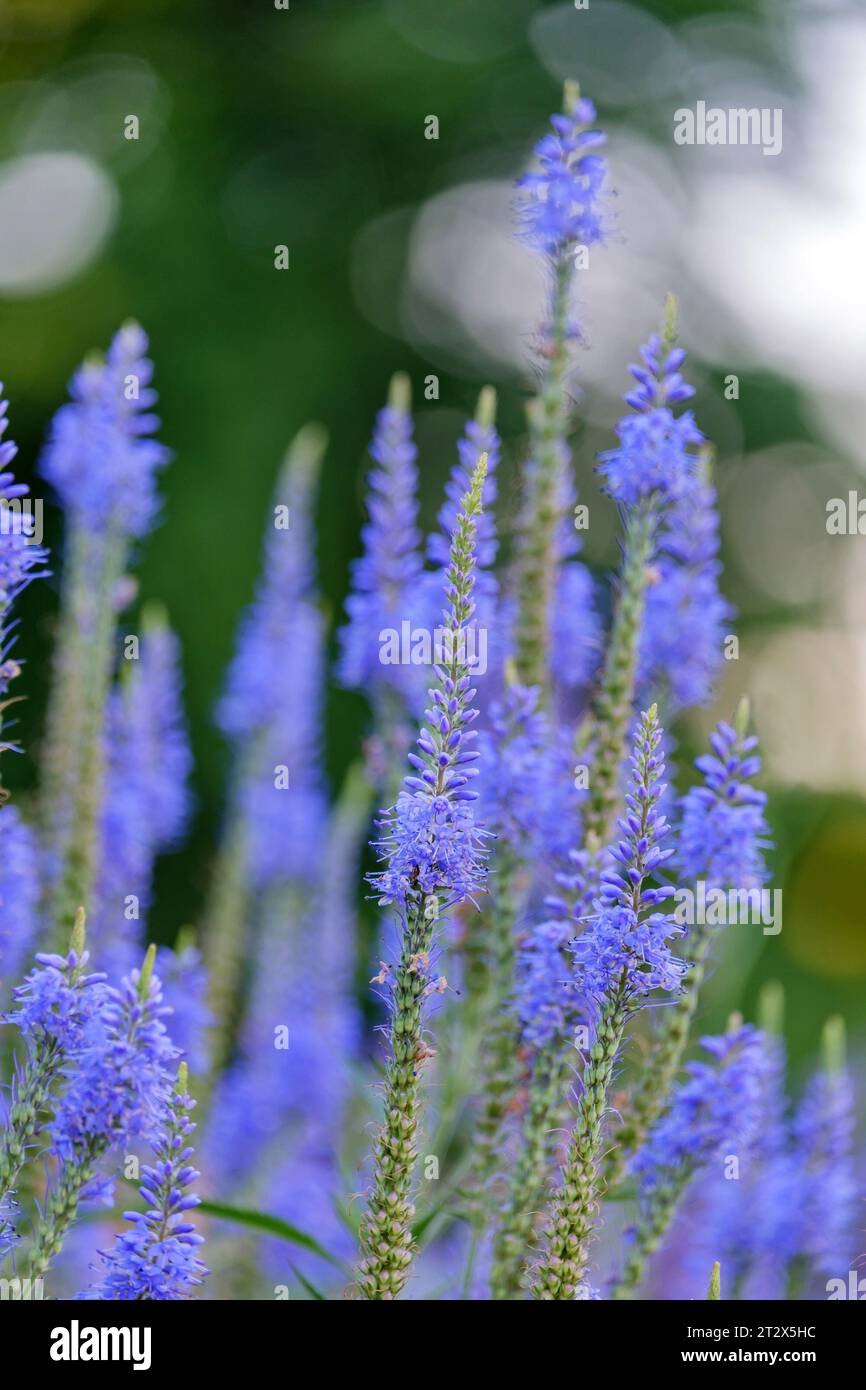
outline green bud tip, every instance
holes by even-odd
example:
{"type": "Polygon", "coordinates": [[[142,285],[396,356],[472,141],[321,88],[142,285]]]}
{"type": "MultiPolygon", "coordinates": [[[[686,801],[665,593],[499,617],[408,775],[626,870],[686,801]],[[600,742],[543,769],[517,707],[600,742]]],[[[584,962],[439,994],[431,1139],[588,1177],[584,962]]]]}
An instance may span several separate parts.
{"type": "Polygon", "coordinates": [[[158,600],[150,599],[142,606],[141,617],[141,624],[144,632],[164,631],[169,625],[168,613],[164,604],[158,600]]]}
{"type": "Polygon", "coordinates": [[[741,739],[745,737],[751,722],[751,710],[749,696],[743,696],[739,702],[735,716],[734,723],[735,731],[741,739]]]}
{"type": "Polygon", "coordinates": [[[710,1300],[717,1301],[721,1299],[721,1285],[720,1262],[716,1261],[713,1265],[707,1298],[710,1300]]]}
{"type": "Polygon", "coordinates": [[[676,343],[678,331],[678,302],[674,294],[670,293],[666,297],[662,333],[662,345],[661,358],[664,359],[676,343]]]}
{"type": "Polygon", "coordinates": [[[411,380],[406,372],[397,372],[392,376],[389,387],[387,404],[390,408],[407,415],[411,409],[411,380]]]}
{"type": "Polygon", "coordinates": [[[179,929],[174,946],[175,954],[179,956],[188,949],[196,946],[196,933],[195,929],[192,925],[186,924],[179,929]]]}
{"type": "Polygon", "coordinates": [[[576,80],[568,79],[564,81],[563,90],[563,111],[565,115],[571,115],[574,111],[580,99],[580,85],[576,80]]]}
{"type": "Polygon", "coordinates": [[[780,981],[771,980],[766,982],[762,987],[759,994],[757,1014],[759,1025],[764,1032],[774,1037],[781,1037],[784,1030],[784,1015],[785,997],[784,988],[780,981]]]}
{"type": "Polygon", "coordinates": [[[835,1015],[827,1020],[822,1031],[821,1048],[824,1068],[826,1072],[832,1075],[841,1071],[845,1064],[846,1046],[846,1031],[844,1019],[839,1015],[835,1015]]]}
{"type": "Polygon", "coordinates": [[[320,424],[312,422],[303,426],[292,439],[285,454],[276,500],[279,504],[283,499],[282,494],[288,478],[299,479],[310,487],[316,479],[328,442],[327,430],[320,424]]]}
{"type": "Polygon", "coordinates": [[[85,909],[81,906],[76,910],[70,942],[70,950],[74,952],[79,959],[84,952],[86,936],[86,916],[85,909]]]}
{"type": "Polygon", "coordinates": [[[146,952],[140,973],[139,986],[139,998],[142,1002],[147,999],[154,968],[156,956],[156,945],[151,943],[146,952]]]}
{"type": "Polygon", "coordinates": [[[475,422],[483,428],[488,429],[494,425],[496,417],[497,403],[497,395],[495,389],[490,386],[484,386],[479,395],[475,415],[475,422]]]}
{"type": "Polygon", "coordinates": [[[479,455],[473,472],[471,483],[467,498],[468,508],[476,515],[481,509],[481,497],[483,485],[488,469],[488,454],[484,452],[479,455]]]}
{"type": "Polygon", "coordinates": [[[707,440],[700,448],[698,452],[698,472],[700,480],[705,484],[711,484],[716,456],[715,446],[707,440]]]}
{"type": "Polygon", "coordinates": [[[177,1082],[177,1088],[180,1093],[184,1095],[188,1092],[188,1064],[184,1061],[179,1064],[177,1082]]]}

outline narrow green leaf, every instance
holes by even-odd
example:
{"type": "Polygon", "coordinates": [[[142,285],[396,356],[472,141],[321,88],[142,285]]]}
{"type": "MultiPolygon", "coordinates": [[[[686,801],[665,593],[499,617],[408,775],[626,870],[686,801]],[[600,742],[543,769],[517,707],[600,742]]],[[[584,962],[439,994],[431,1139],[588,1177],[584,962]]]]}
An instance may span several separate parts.
{"type": "Polygon", "coordinates": [[[720,1266],[720,1262],[715,1262],[712,1268],[711,1278],[707,1295],[708,1300],[716,1301],[721,1299],[721,1287],[720,1266]]]}
{"type": "Polygon", "coordinates": [[[345,1273],[346,1268],[342,1261],[333,1255],[311,1236],[303,1231],[278,1217],[258,1211],[207,1200],[202,1202],[198,1208],[200,1212],[266,1233],[300,1246],[310,1251],[345,1273]]]}
{"type": "Polygon", "coordinates": [[[295,1265],[290,1262],[290,1267],[303,1288],[307,1291],[314,1300],[319,1301],[327,1301],[325,1295],[318,1290],[301,1272],[295,1265]]]}

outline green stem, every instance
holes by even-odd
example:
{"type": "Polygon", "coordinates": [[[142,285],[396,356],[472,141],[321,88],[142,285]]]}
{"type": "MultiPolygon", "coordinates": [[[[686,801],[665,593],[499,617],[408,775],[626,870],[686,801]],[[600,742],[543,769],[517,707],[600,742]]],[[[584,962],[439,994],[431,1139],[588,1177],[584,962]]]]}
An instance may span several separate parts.
{"type": "Polygon", "coordinates": [[[62,1248],[65,1238],[77,1215],[82,1191],[93,1177],[98,1163],[108,1146],[101,1140],[92,1143],[79,1158],[62,1165],[55,1185],[49,1190],[29,1260],[28,1276],[35,1279],[43,1277],[62,1248]]]}
{"type": "Polygon", "coordinates": [[[515,927],[518,910],[517,880],[521,870],[520,862],[505,847],[497,865],[496,892],[490,915],[489,991],[484,1012],[482,1052],[482,1109],[477,1129],[474,1186],[481,1195],[482,1224],[486,1224],[487,1203],[484,1199],[498,1163],[503,1124],[513,1101],[520,1073],[518,1054],[518,1029],[513,1007],[515,956],[515,927]]]}
{"type": "Polygon", "coordinates": [[[607,1108],[607,1096],[626,1021],[626,1004],[619,993],[602,1004],[594,1038],[583,1074],[583,1085],[563,1171],[562,1185],[554,1198],[541,1258],[534,1270],[532,1288],[533,1298],[545,1301],[573,1300],[579,1297],[589,1261],[589,1247],[595,1223],[601,1187],[600,1156],[603,1123],[607,1108]]]}
{"type": "Polygon", "coordinates": [[[43,803],[49,840],[59,865],[53,912],[55,937],[66,939],[79,906],[88,904],[98,864],[98,819],[103,777],[103,735],[105,707],[111,681],[113,640],[116,628],[115,595],[126,564],[127,544],[121,535],[93,537],[78,532],[71,540],[69,576],[64,585],[63,617],[47,727],[43,803]]]}
{"type": "Polygon", "coordinates": [[[360,1240],[363,1257],[357,1274],[362,1297],[368,1300],[392,1300],[399,1296],[406,1282],[415,1248],[411,1230],[415,1209],[409,1198],[417,1155],[416,1144],[420,1111],[420,1077],[428,1054],[423,1035],[422,1006],[428,979],[426,965],[429,958],[438,912],[438,898],[424,895],[408,907],[399,964],[394,977],[389,1059],[385,1079],[385,1121],[374,1144],[374,1177],[368,1205],[360,1227],[360,1240]]]}
{"type": "Polygon", "coordinates": [[[209,1083],[210,1087],[228,1059],[232,1050],[240,990],[246,954],[249,895],[247,872],[247,847],[243,821],[237,806],[237,798],[233,798],[229,821],[218,857],[211,891],[203,954],[208,977],[209,1005],[215,1023],[210,1035],[210,1064],[209,1083]]]}
{"type": "Polygon", "coordinates": [[[632,1244],[620,1279],[612,1288],[610,1297],[615,1300],[626,1300],[631,1298],[639,1288],[644,1278],[649,1260],[656,1251],[669,1227],[679,1200],[689,1180],[690,1172],[685,1168],[666,1183],[654,1189],[651,1201],[637,1223],[632,1244]]]}
{"type": "Polygon", "coordinates": [[[628,515],[619,592],[601,684],[593,711],[594,748],[592,777],[584,819],[586,843],[604,845],[612,839],[620,796],[620,773],[627,746],[633,708],[639,639],[644,609],[649,564],[652,558],[657,516],[656,505],[649,499],[640,504],[628,515]]]}
{"type": "Polygon", "coordinates": [[[507,1203],[495,1240],[491,1276],[491,1292],[495,1300],[517,1300],[525,1289],[525,1270],[528,1257],[533,1245],[549,1179],[554,1122],[563,1111],[568,1072],[562,1039],[558,1038],[539,1052],[533,1062],[526,1108],[521,1129],[519,1152],[510,1181],[507,1203]]]}
{"type": "Polygon", "coordinates": [[[6,1127],[0,1137],[0,1201],[15,1188],[20,1173],[26,1161],[27,1153],[39,1134],[42,1113],[48,1101],[52,1085],[57,1076],[63,1059],[61,1051],[55,1042],[50,1041],[36,1057],[28,1059],[23,1068],[9,1112],[6,1127]]]}
{"type": "Polygon", "coordinates": [[[648,1131],[666,1106],[682,1063],[706,970],[707,962],[714,935],[713,928],[697,924],[690,932],[690,967],[682,993],[661,1010],[661,1023],[649,1057],[633,1087],[631,1105],[619,1129],[605,1168],[605,1179],[608,1186],[613,1186],[621,1180],[628,1158],[639,1150],[648,1131]]]}
{"type": "Polygon", "coordinates": [[[563,466],[569,415],[565,381],[568,368],[568,316],[570,287],[573,270],[570,258],[563,255],[554,267],[549,344],[545,358],[540,392],[530,411],[530,445],[533,467],[529,474],[525,516],[519,540],[518,559],[518,610],[516,659],[520,682],[526,685],[538,685],[544,692],[549,684],[550,616],[556,573],[555,531],[560,515],[557,503],[559,477],[563,466]]]}

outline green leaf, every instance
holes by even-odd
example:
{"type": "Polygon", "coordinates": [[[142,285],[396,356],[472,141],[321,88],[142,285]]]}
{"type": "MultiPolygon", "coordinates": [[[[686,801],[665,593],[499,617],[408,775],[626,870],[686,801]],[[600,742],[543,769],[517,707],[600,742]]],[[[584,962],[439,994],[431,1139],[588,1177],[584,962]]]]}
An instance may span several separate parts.
{"type": "Polygon", "coordinates": [[[721,1300],[721,1287],[720,1262],[715,1262],[712,1268],[711,1278],[707,1295],[707,1300],[721,1300]]]}
{"type": "Polygon", "coordinates": [[[200,1212],[272,1235],[307,1249],[343,1272],[348,1272],[343,1262],[333,1255],[313,1237],[282,1219],[270,1214],[207,1200],[201,1202],[198,1208],[200,1212]]]}
{"type": "Polygon", "coordinates": [[[315,1301],[327,1301],[326,1297],[307,1279],[295,1265],[289,1262],[292,1270],[295,1276],[304,1288],[315,1301]]]}

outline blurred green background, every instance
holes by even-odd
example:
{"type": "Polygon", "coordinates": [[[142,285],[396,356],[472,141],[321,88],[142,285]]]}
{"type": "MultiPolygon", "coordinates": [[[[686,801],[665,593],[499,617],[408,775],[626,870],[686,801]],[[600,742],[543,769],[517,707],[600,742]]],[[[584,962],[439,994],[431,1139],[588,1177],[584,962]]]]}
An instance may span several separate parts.
{"type": "MultiPolygon", "coordinates": [[[[820,150],[810,125],[809,7],[672,0],[631,6],[592,0],[588,10],[516,0],[295,0],[282,12],[268,0],[116,0],[0,1],[0,367],[26,478],[75,364],[128,317],[140,318],[151,338],[165,439],[176,457],[164,480],[164,518],[141,552],[140,595],[163,599],[183,641],[187,700],[196,757],[197,816],[187,847],[160,863],[152,930],[163,941],[201,914],[226,785],[227,752],[210,719],[241,610],[252,594],[269,494],[288,438],[307,419],[323,420],[332,436],[318,513],[322,599],[336,624],[362,519],[366,440],[392,370],[407,368],[417,389],[425,520],[432,521],[456,437],[484,379],[497,385],[506,452],[505,518],[513,511],[537,284],[508,251],[507,188],[558,103],[563,62],[597,99],[620,195],[616,238],[589,321],[603,370],[589,376],[576,446],[582,492],[594,507],[586,558],[602,577],[616,558],[614,518],[594,493],[592,454],[608,442],[629,357],[659,314],[667,287],[683,296],[683,336],[694,355],[698,418],[718,443],[727,590],[737,604],[743,649],[712,715],[725,714],[748,689],[769,757],[767,782],[778,843],[772,884],[784,887],[784,931],[774,938],[740,927],[710,990],[704,1022],[715,1028],[735,1004],[749,1011],[765,978],[785,981],[793,1061],[802,1065],[828,1012],[842,1010],[860,1047],[866,1027],[866,763],[862,537],[827,538],[823,502],[855,485],[862,469],[851,338],[857,291],[845,282],[848,245],[824,247],[789,211],[820,150]],[[712,151],[675,151],[671,111],[724,90],[784,94],[785,156],[708,166],[712,151]],[[483,216],[487,185],[501,228],[487,249],[483,216]],[[471,275],[448,239],[455,227],[473,243],[471,275]],[[423,401],[423,379],[439,376],[439,402],[423,401]],[[726,373],[739,376],[739,400],[723,399],[726,373]],[[289,246],[290,270],[274,269],[274,246],[289,246]],[[123,138],[128,115],[139,117],[139,139],[123,138]],[[449,189],[484,192],[452,206],[449,189]],[[425,139],[425,118],[438,117],[438,140],[425,139]],[[722,205],[735,220],[729,234],[713,210],[722,205]]],[[[30,752],[3,773],[20,797],[32,786],[50,655],[57,581],[33,587],[24,605],[21,651],[28,661],[20,734],[30,752]]],[[[327,761],[334,785],[358,749],[366,714],[360,698],[329,691],[327,761]]],[[[856,6],[828,5],[840,49],[850,50],[856,6]]],[[[710,713],[678,727],[682,764],[698,750],[710,713]]],[[[818,191],[818,230],[840,232],[840,209],[818,191]]],[[[47,537],[57,543],[60,519],[50,511],[47,537]]]]}

